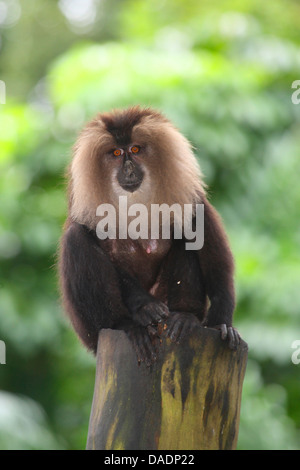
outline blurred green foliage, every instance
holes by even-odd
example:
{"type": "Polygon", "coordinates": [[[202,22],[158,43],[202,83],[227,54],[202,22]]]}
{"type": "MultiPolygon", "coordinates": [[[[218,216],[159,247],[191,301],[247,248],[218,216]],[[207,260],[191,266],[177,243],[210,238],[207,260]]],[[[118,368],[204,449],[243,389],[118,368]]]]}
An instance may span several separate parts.
{"type": "Polygon", "coordinates": [[[291,102],[291,83],[300,77],[300,4],[292,0],[261,3],[257,0],[213,1],[137,0],[43,1],[27,0],[26,9],[16,0],[0,1],[1,47],[0,78],[6,82],[6,105],[0,105],[0,198],[0,339],[6,342],[7,364],[0,367],[0,449],[84,448],[93,391],[95,367],[94,359],[82,348],[61,312],[55,266],[57,249],[66,210],[64,174],[77,133],[84,123],[97,112],[134,104],[156,107],[166,114],[192,142],[209,186],[210,198],[223,217],[235,256],[238,303],[234,322],[249,345],[249,360],[243,393],[239,443],[239,449],[300,449],[299,366],[292,363],[292,342],[300,337],[299,313],[300,307],[300,188],[298,180],[300,173],[300,107],[291,102]]]}

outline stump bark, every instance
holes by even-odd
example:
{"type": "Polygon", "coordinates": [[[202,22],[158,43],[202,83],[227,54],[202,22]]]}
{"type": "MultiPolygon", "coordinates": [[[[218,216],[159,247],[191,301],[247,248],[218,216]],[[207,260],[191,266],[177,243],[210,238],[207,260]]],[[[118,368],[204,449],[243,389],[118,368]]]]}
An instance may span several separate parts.
{"type": "Polygon", "coordinates": [[[225,342],[221,340],[219,331],[208,328],[201,328],[179,345],[163,338],[160,348],[158,361],[148,369],[144,364],[138,365],[135,353],[127,336],[122,330],[102,330],[99,335],[95,386],[87,442],[87,449],[125,450],[185,450],[212,449],[235,449],[237,443],[242,387],[247,361],[247,345],[243,340],[236,351],[230,350],[225,342]]]}

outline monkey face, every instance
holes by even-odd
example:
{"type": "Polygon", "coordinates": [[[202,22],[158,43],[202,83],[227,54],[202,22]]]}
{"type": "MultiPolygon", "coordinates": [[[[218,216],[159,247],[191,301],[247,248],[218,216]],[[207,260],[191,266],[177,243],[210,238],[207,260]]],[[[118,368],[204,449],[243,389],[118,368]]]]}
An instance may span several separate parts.
{"type": "Polygon", "coordinates": [[[140,164],[137,160],[137,155],[141,153],[141,147],[137,145],[131,145],[124,148],[118,148],[112,151],[113,157],[119,160],[119,168],[117,172],[117,180],[120,185],[123,189],[127,191],[132,192],[136,191],[140,186],[143,180],[144,173],[140,164]]]}
{"type": "Polygon", "coordinates": [[[135,107],[100,114],[87,124],[80,134],[74,148],[74,154],[70,169],[70,209],[72,219],[93,228],[97,225],[96,213],[98,205],[108,203],[118,207],[119,197],[127,193],[129,204],[142,203],[149,209],[152,204],[166,204],[170,206],[176,202],[182,205],[192,203],[199,200],[199,195],[204,193],[202,182],[201,173],[190,144],[185,138],[163,115],[148,108],[135,107]]]}

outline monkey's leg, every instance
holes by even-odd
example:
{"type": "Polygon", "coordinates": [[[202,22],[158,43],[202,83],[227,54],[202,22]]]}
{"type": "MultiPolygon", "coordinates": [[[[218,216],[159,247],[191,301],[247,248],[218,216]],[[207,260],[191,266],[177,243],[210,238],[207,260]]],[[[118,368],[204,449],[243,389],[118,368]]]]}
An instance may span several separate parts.
{"type": "Polygon", "coordinates": [[[100,248],[95,234],[80,224],[72,223],[63,236],[60,257],[60,266],[61,284],[65,306],[76,332],[84,344],[95,353],[97,348],[98,334],[101,328],[124,329],[130,337],[136,350],[138,350],[138,359],[145,361],[152,360],[155,350],[148,332],[145,328],[142,332],[132,318],[130,313],[124,304],[120,286],[119,274],[105,252],[100,248]]]}
{"type": "Polygon", "coordinates": [[[229,347],[235,349],[240,341],[240,337],[236,330],[232,326],[232,319],[235,306],[235,298],[233,277],[234,265],[232,254],[219,216],[213,207],[204,199],[204,244],[201,250],[198,251],[199,261],[207,294],[210,301],[210,307],[204,320],[203,326],[213,327],[221,330],[221,338],[229,341],[229,347]]]}
{"type": "Polygon", "coordinates": [[[166,264],[163,276],[167,281],[168,287],[168,305],[171,313],[164,331],[166,335],[174,342],[179,343],[196,328],[200,328],[206,309],[206,295],[198,259],[195,251],[186,250],[184,240],[174,240],[168,261],[166,264]]]}

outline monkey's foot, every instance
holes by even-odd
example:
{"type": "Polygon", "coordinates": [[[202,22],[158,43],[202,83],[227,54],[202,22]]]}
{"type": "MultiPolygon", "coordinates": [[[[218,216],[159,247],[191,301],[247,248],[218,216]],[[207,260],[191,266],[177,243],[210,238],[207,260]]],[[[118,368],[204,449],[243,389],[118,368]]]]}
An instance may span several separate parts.
{"type": "Polygon", "coordinates": [[[147,367],[151,366],[155,362],[157,358],[159,339],[156,331],[153,327],[146,328],[139,326],[134,326],[131,328],[127,328],[126,332],[132,344],[137,356],[138,364],[145,363],[147,367]]]}
{"type": "Polygon", "coordinates": [[[152,325],[156,325],[161,322],[165,320],[169,317],[169,311],[167,306],[163,302],[157,301],[153,301],[140,308],[133,318],[137,323],[145,327],[152,325]]]}
{"type": "Polygon", "coordinates": [[[167,327],[165,331],[166,336],[170,338],[172,342],[180,343],[183,339],[195,330],[195,328],[200,328],[201,324],[197,317],[194,314],[188,313],[175,312],[170,318],[167,323],[167,327]]]}
{"type": "Polygon", "coordinates": [[[235,351],[240,343],[241,338],[237,330],[234,328],[225,324],[221,324],[219,325],[214,326],[211,328],[217,329],[221,331],[221,339],[223,340],[227,340],[229,348],[235,351]]]}

